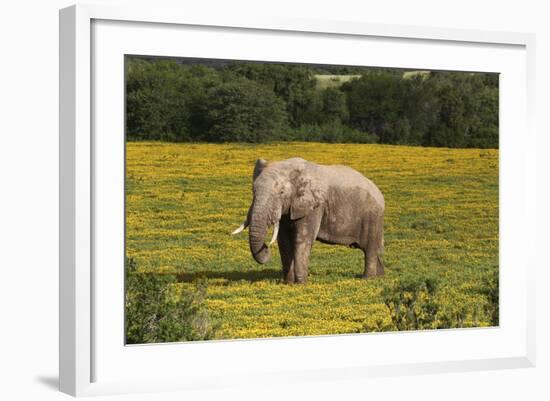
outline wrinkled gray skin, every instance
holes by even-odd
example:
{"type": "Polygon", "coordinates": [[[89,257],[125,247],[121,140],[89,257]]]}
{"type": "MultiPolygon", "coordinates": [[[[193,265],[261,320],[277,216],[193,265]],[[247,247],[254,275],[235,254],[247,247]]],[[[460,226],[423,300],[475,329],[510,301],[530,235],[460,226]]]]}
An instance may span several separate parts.
{"type": "Polygon", "coordinates": [[[365,258],[363,278],[381,275],[385,272],[380,257],[383,251],[383,234],[384,200],[382,193],[375,184],[358,172],[348,167],[339,165],[325,166],[312,163],[300,158],[294,158],[270,163],[260,159],[256,162],[253,175],[253,201],[249,209],[245,224],[249,229],[249,244],[252,255],[259,264],[266,263],[270,258],[270,252],[265,243],[268,228],[279,222],[279,230],[277,238],[283,267],[283,275],[287,283],[303,283],[307,281],[310,251],[315,240],[330,244],[338,244],[360,249],[364,252],[365,258]]]}

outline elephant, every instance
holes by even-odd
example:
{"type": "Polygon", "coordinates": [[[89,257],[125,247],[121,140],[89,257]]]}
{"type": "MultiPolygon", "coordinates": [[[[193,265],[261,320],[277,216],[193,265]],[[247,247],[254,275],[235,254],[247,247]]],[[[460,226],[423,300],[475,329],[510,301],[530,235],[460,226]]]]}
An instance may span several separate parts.
{"type": "Polygon", "coordinates": [[[269,248],[277,239],[282,264],[283,278],[287,283],[303,284],[307,282],[310,251],[315,240],[329,244],[343,245],[362,250],[365,257],[363,279],[384,274],[384,267],[380,258],[384,247],[384,212],[385,206],[383,194],[373,182],[352,168],[341,165],[321,165],[299,158],[291,158],[280,161],[268,161],[260,159],[256,161],[253,172],[253,199],[244,223],[231,233],[235,235],[249,228],[249,245],[251,253],[256,262],[263,264],[269,261],[271,256],[269,248]],[[273,226],[273,235],[269,245],[264,244],[270,226],[273,226]]]}

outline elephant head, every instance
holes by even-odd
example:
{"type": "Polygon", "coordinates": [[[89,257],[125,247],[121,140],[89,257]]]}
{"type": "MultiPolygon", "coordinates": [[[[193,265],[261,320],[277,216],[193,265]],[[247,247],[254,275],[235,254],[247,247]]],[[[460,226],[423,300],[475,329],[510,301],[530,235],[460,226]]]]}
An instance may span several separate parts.
{"type": "Polygon", "coordinates": [[[237,234],[249,227],[249,244],[252,255],[258,263],[263,264],[269,261],[271,257],[269,247],[277,239],[279,228],[279,222],[283,215],[288,215],[291,220],[296,220],[304,217],[311,211],[320,206],[323,200],[323,191],[320,185],[320,181],[316,179],[307,162],[302,159],[297,158],[278,162],[268,162],[262,159],[257,160],[253,174],[253,200],[244,223],[231,234],[237,234]],[[273,235],[269,245],[264,244],[270,226],[274,226],[273,235]]]}

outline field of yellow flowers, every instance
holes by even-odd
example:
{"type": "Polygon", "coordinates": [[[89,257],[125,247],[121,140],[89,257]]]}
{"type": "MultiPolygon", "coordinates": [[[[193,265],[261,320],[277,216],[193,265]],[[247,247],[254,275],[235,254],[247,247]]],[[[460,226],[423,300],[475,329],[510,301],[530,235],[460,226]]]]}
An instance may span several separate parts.
{"type": "Polygon", "coordinates": [[[498,150],[429,148],[381,145],[303,143],[249,144],[181,144],[154,142],[128,142],[127,148],[126,195],[126,255],[136,262],[140,272],[176,275],[178,290],[187,291],[200,279],[207,284],[205,304],[212,321],[218,322],[214,338],[226,339],[367,332],[427,328],[477,327],[498,325],[498,150]],[[265,265],[257,265],[250,256],[246,233],[231,237],[230,232],[242,223],[251,200],[251,176],[255,159],[278,160],[296,156],[322,164],[345,164],[358,170],[377,184],[386,198],[384,276],[366,280],[358,278],[363,268],[363,253],[358,250],[315,243],[312,251],[309,282],[306,286],[286,285],[281,282],[280,262],[275,242],[272,260],[265,265]]]}

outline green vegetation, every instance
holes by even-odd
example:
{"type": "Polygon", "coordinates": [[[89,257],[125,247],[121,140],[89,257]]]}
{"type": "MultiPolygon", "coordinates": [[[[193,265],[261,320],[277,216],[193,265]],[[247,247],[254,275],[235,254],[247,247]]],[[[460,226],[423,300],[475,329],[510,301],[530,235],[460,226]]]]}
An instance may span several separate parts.
{"type": "Polygon", "coordinates": [[[142,343],[409,330],[495,326],[499,324],[498,223],[498,109],[499,78],[497,74],[406,70],[383,68],[138,57],[129,55],[126,59],[126,255],[126,339],[129,344],[142,343]],[[384,276],[362,281],[363,255],[359,250],[314,243],[307,286],[284,285],[281,281],[281,266],[276,243],[269,263],[259,266],[251,258],[245,233],[233,238],[228,234],[244,220],[251,198],[251,171],[256,159],[279,160],[297,156],[322,164],[346,164],[376,182],[386,197],[384,276]]]}
{"type": "Polygon", "coordinates": [[[264,86],[244,78],[239,78],[231,81],[224,82],[217,86],[209,89],[206,95],[203,113],[204,123],[204,135],[201,139],[211,142],[228,142],[232,141],[249,142],[264,142],[277,134],[286,123],[286,116],[283,102],[271,91],[264,86]]]}
{"type": "Polygon", "coordinates": [[[351,75],[343,74],[345,75],[329,74],[316,74],[314,77],[316,81],[316,88],[320,90],[331,88],[340,88],[343,84],[352,80],[361,78],[361,75],[351,75]]]}
{"type": "Polygon", "coordinates": [[[212,339],[215,333],[216,327],[212,323],[204,303],[206,291],[206,286],[204,282],[198,282],[195,289],[181,293],[176,286],[176,277],[172,275],[158,275],[139,271],[134,259],[126,259],[125,300],[126,343],[131,344],[204,340],[212,339]]]}
{"type": "Polygon", "coordinates": [[[398,69],[220,61],[148,58],[128,56],[126,60],[126,132],[128,140],[158,140],[182,142],[241,142],[264,143],[275,141],[316,141],[396,144],[461,148],[498,148],[498,74],[481,73],[408,71],[398,69]]]}
{"type": "Polygon", "coordinates": [[[262,144],[207,144],[152,142],[129,142],[127,146],[126,229],[127,255],[136,265],[127,275],[127,325],[129,342],[155,342],[214,338],[223,339],[491,326],[498,325],[499,216],[498,191],[498,150],[432,148],[371,144],[336,144],[293,142],[262,144]],[[357,250],[315,242],[311,255],[309,283],[304,286],[283,284],[277,244],[273,245],[271,261],[264,265],[256,264],[250,254],[246,232],[236,236],[229,235],[244,219],[251,200],[251,176],[255,159],[279,160],[298,155],[320,164],[346,164],[372,179],[382,190],[386,200],[384,276],[362,281],[363,253],[357,250]]]}

